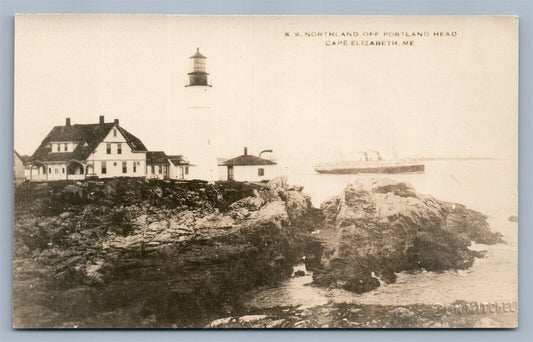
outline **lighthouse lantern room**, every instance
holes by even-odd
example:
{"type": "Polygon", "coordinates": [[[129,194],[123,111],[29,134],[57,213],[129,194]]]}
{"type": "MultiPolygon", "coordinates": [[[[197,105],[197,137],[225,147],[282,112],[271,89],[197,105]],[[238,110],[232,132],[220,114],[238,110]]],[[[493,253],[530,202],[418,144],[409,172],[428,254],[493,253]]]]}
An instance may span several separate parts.
{"type": "Polygon", "coordinates": [[[193,61],[193,72],[188,73],[189,79],[189,84],[185,87],[198,86],[205,86],[212,87],[208,83],[208,75],[209,75],[206,71],[206,57],[199,52],[199,48],[198,47],[196,53],[190,57],[193,61]]]}

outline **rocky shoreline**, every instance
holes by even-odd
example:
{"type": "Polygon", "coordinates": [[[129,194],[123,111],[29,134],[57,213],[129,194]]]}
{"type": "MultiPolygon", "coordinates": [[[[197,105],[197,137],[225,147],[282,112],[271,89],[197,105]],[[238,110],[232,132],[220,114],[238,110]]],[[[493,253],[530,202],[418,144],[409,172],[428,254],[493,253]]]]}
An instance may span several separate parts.
{"type": "MultiPolygon", "coordinates": [[[[205,182],[118,178],[107,180],[77,182],[71,181],[20,184],[14,188],[14,327],[22,328],[199,328],[225,317],[216,327],[304,327],[386,327],[381,319],[372,324],[372,312],[381,312],[386,318],[391,308],[361,308],[360,326],[347,326],[329,313],[326,324],[310,318],[299,324],[298,316],[320,317],[320,305],[302,313],[299,308],[278,308],[271,312],[243,312],[240,294],[263,285],[274,285],[291,276],[292,266],[304,260],[308,269],[314,271],[314,286],[339,287],[356,292],[368,291],[378,286],[380,281],[394,282],[396,271],[425,269],[429,271],[468,268],[480,253],[468,249],[471,240],[487,244],[501,242],[501,236],[490,232],[485,216],[457,204],[445,203],[417,193],[407,184],[387,181],[349,185],[342,195],[323,204],[320,209],[314,208],[300,187],[287,185],[283,179],[277,179],[267,184],[228,182],[209,184],[205,182]],[[336,232],[330,238],[318,238],[314,232],[325,228],[336,232]],[[241,317],[259,314],[263,317],[241,317]]],[[[328,312],[345,312],[341,304],[324,305],[328,312]]]]}
{"type": "Polygon", "coordinates": [[[22,328],[53,327],[170,327],[176,324],[181,327],[196,327],[200,323],[231,312],[240,293],[257,286],[275,282],[290,276],[293,264],[309,253],[309,260],[320,260],[321,246],[307,233],[315,228],[308,224],[320,221],[320,214],[299,188],[275,184],[219,183],[163,181],[125,178],[102,181],[37,183],[21,184],[15,191],[14,326],[22,328]]]}
{"type": "Polygon", "coordinates": [[[213,329],[232,328],[262,329],[266,328],[281,329],[305,329],[309,328],[340,329],[418,328],[431,329],[462,328],[499,328],[516,326],[516,303],[507,303],[508,309],[504,312],[482,312],[468,312],[464,308],[466,303],[458,302],[446,307],[435,305],[422,304],[399,306],[350,304],[346,303],[338,304],[331,303],[308,308],[304,307],[282,307],[263,310],[259,312],[249,312],[245,315],[220,318],[209,323],[204,327],[213,329]]]}
{"type": "Polygon", "coordinates": [[[358,293],[366,292],[379,287],[381,283],[395,283],[397,273],[404,271],[442,271],[452,269],[465,269],[471,267],[475,259],[483,257],[485,252],[468,249],[473,242],[484,244],[503,243],[502,234],[490,232],[486,216],[459,204],[440,201],[432,197],[418,193],[407,183],[393,181],[385,178],[358,180],[348,185],[342,194],[322,203],[321,208],[325,218],[325,225],[336,230],[336,239],[332,247],[327,250],[323,266],[314,271],[314,285],[340,288],[358,293]]]}

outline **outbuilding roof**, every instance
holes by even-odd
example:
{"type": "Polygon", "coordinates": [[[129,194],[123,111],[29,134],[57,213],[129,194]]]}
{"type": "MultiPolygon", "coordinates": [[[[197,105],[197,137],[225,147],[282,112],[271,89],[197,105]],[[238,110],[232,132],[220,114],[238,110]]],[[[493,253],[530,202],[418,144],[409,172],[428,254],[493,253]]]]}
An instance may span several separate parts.
{"type": "MultiPolygon", "coordinates": [[[[99,124],[79,124],[64,126],[56,126],[51,130],[31,157],[29,161],[53,161],[86,160],[95,149],[104,139],[115,125],[115,123],[101,123],[99,124]],[[72,142],[70,141],[78,142],[77,147],[71,152],[51,152],[50,142],[72,142]]],[[[115,126],[125,138],[129,146],[133,152],[146,152],[147,150],[142,141],[121,127],[117,125],[115,126]]]]}
{"type": "Polygon", "coordinates": [[[189,165],[189,161],[182,155],[167,155],[168,159],[172,164],[176,166],[185,165],[189,165]]]}
{"type": "Polygon", "coordinates": [[[223,166],[245,166],[266,165],[276,165],[276,163],[269,160],[265,159],[252,155],[245,154],[228,160],[218,165],[223,166]]]}

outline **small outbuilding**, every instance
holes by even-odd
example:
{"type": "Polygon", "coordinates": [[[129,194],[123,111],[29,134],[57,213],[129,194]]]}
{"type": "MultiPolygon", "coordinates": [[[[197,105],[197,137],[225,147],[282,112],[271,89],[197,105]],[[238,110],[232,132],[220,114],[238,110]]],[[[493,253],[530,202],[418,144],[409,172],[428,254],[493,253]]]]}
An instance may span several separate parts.
{"type": "Polygon", "coordinates": [[[169,179],[178,179],[182,180],[187,179],[191,179],[191,174],[190,170],[191,166],[190,163],[185,156],[181,155],[168,155],[168,160],[170,161],[169,170],[169,179]]]}
{"type": "Polygon", "coordinates": [[[219,163],[219,175],[220,180],[237,181],[257,181],[268,180],[278,176],[278,166],[274,161],[248,154],[246,146],[244,149],[244,154],[234,158],[219,163]]]}
{"type": "Polygon", "coordinates": [[[14,151],[14,164],[13,169],[14,179],[15,183],[19,183],[24,181],[26,176],[26,161],[30,158],[27,156],[22,156],[17,153],[17,151],[14,151]]]}

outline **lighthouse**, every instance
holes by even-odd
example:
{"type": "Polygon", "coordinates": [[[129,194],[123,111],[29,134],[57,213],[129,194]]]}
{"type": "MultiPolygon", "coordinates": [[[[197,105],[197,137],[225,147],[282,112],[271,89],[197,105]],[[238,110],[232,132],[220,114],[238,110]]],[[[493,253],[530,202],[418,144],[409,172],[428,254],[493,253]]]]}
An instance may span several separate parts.
{"type": "Polygon", "coordinates": [[[184,117],[182,123],[188,125],[184,128],[189,132],[188,137],[189,137],[184,150],[191,164],[191,178],[201,179],[213,182],[218,179],[216,144],[217,119],[213,93],[213,87],[209,84],[206,66],[206,59],[208,58],[201,53],[198,47],[196,53],[189,58],[192,60],[192,71],[188,73],[188,82],[185,86],[185,104],[184,117]]]}

